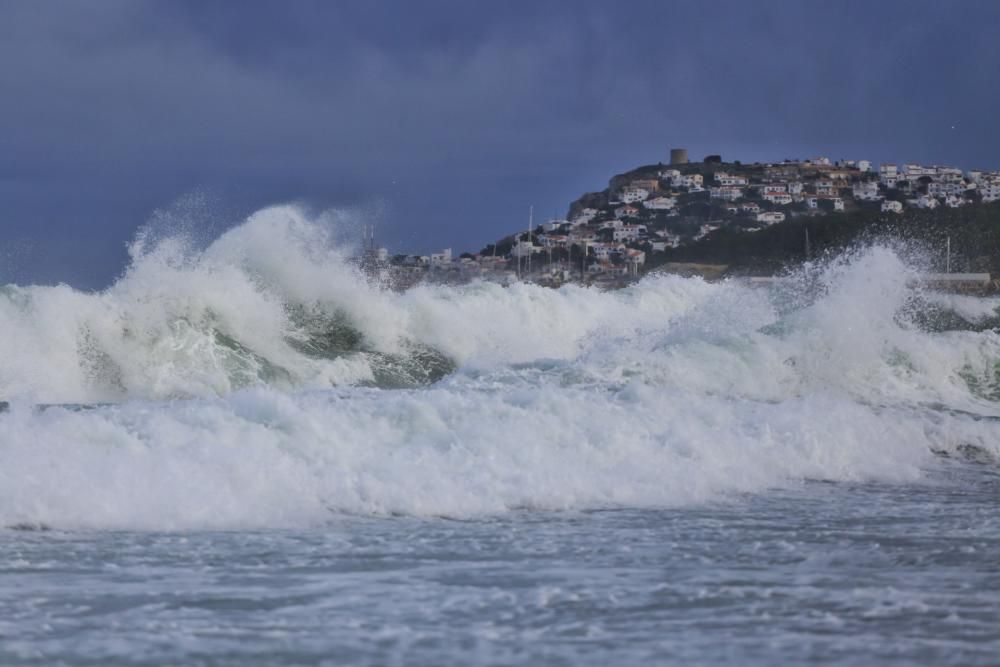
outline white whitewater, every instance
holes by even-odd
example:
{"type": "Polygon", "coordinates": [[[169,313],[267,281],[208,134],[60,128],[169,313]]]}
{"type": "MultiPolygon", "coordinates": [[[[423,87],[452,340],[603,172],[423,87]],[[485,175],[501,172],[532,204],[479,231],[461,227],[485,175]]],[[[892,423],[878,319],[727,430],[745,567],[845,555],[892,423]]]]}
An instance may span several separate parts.
{"type": "Polygon", "coordinates": [[[201,250],[180,238],[134,243],[132,263],[120,280],[102,293],[84,293],[65,287],[9,286],[0,290],[0,397],[12,406],[0,419],[0,524],[80,528],[188,529],[309,526],[341,513],[469,517],[517,510],[676,506],[797,484],[804,480],[919,481],[939,454],[973,446],[988,456],[1000,454],[1000,335],[989,329],[929,332],[910,317],[917,296],[974,324],[997,315],[994,301],[918,295],[908,286],[914,273],[888,248],[868,248],[801,274],[802,294],[661,275],[620,291],[514,285],[422,286],[399,294],[370,285],[350,269],[327,228],[292,206],[264,209],[201,250]],[[37,409],[38,403],[98,405],[37,409]]]}

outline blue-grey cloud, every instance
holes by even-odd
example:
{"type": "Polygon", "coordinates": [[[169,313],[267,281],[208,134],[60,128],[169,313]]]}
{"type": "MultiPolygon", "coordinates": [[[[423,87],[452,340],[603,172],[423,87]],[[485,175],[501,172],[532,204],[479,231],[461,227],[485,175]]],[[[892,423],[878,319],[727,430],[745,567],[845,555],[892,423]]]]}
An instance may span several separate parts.
{"type": "Polygon", "coordinates": [[[193,191],[215,192],[223,221],[266,203],[302,198],[318,205],[382,207],[383,238],[396,246],[422,250],[441,245],[475,249],[523,221],[529,202],[545,215],[563,212],[568,201],[584,190],[599,188],[613,171],[664,158],[671,145],[687,145],[695,155],[718,152],[743,159],[772,159],[809,153],[999,167],[1000,139],[991,127],[1000,107],[1000,49],[994,36],[1000,13],[997,3],[866,2],[820,3],[512,2],[146,2],[107,0],[100,2],[0,3],[0,226],[9,242],[25,249],[0,266],[0,278],[102,285],[121,269],[126,239],[152,212],[193,191]]]}

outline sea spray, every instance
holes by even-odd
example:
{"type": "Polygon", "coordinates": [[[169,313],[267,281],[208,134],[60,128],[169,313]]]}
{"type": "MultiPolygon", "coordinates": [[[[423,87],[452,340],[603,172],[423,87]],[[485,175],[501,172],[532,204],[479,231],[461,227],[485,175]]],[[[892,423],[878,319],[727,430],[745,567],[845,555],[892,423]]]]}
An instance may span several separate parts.
{"type": "MultiPolygon", "coordinates": [[[[991,329],[929,330],[914,316],[913,299],[947,300],[913,289],[913,271],[892,248],[868,247],[804,269],[771,289],[661,275],[614,292],[571,286],[556,290],[525,284],[422,285],[401,294],[379,289],[354,272],[326,229],[291,206],[259,212],[202,249],[172,237],[134,247],[132,264],[119,281],[101,293],[81,293],[66,287],[6,287],[0,295],[0,327],[7,352],[0,361],[0,392],[12,405],[0,418],[0,525],[144,529],[308,526],[344,514],[470,517],[520,510],[675,506],[719,500],[816,479],[834,481],[913,481],[941,460],[934,454],[999,453],[1000,336],[991,329]],[[36,404],[98,404],[89,410],[36,404]]],[[[988,318],[988,308],[958,298],[954,309],[961,318],[988,318]]]]}

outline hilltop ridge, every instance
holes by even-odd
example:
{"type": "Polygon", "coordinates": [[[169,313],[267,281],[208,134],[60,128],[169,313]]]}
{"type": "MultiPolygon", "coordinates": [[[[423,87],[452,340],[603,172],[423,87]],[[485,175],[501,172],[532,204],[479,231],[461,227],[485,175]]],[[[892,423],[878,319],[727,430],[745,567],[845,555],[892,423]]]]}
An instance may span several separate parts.
{"type": "Polygon", "coordinates": [[[888,163],[875,166],[869,160],[790,159],[779,162],[726,162],[718,155],[708,155],[702,161],[648,164],[611,176],[605,189],[585,193],[569,204],[565,219],[548,220],[529,231],[515,232],[475,253],[464,253],[453,261],[450,252],[427,257],[399,256],[392,261],[416,274],[425,269],[441,278],[527,279],[550,284],[577,281],[618,284],[635,279],[650,270],[676,263],[716,265],[711,274],[770,274],[789,264],[863,240],[900,239],[925,248],[931,260],[947,242],[950,252],[943,262],[952,268],[1000,273],[1000,171],[964,170],[948,166],[888,163]]]}

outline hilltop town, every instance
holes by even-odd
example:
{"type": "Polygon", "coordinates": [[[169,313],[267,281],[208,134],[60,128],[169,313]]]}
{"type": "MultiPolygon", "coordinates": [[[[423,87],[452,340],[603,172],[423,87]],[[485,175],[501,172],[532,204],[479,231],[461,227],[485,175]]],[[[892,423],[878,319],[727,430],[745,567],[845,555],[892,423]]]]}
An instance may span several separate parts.
{"type": "Polygon", "coordinates": [[[684,149],[672,149],[670,163],[643,166],[611,178],[607,189],[586,194],[571,204],[565,219],[551,220],[509,236],[476,252],[453,257],[450,249],[429,256],[399,255],[391,258],[385,250],[371,250],[375,262],[390,267],[396,284],[411,284],[427,278],[454,282],[478,278],[506,281],[521,279],[550,284],[578,281],[610,284],[630,281],[678,254],[688,255],[717,238],[740,239],[785,224],[828,218],[832,220],[858,218],[889,223],[911,212],[974,208],[1000,201],[1000,172],[914,164],[873,164],[867,160],[831,160],[825,157],[769,163],[724,162],[719,155],[709,155],[699,162],[690,162],[684,149]]]}

